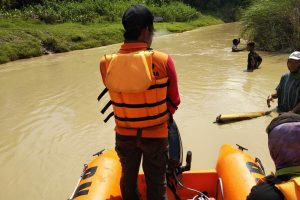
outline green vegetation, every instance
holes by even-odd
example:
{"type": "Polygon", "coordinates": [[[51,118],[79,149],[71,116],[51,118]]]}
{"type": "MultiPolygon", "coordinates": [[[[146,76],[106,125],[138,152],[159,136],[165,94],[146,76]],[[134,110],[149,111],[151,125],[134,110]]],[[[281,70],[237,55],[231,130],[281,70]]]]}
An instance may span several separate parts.
{"type": "MultiPolygon", "coordinates": [[[[75,50],[96,47],[121,42],[123,39],[123,29],[121,23],[121,18],[123,13],[129,6],[141,2],[137,0],[129,0],[125,1],[119,0],[56,0],[52,1],[46,0],[2,0],[0,3],[1,10],[0,15],[0,64],[14,60],[38,56],[49,53],[57,53],[75,50]]],[[[222,23],[222,21],[214,17],[203,15],[194,8],[181,2],[172,0],[146,0],[145,2],[155,16],[162,17],[163,21],[154,25],[157,30],[166,30],[169,32],[180,32],[192,29],[201,26],[222,23]]]]}
{"type": "Polygon", "coordinates": [[[250,5],[253,0],[201,0],[183,0],[183,2],[192,6],[205,13],[209,13],[222,19],[226,22],[231,22],[236,21],[240,19],[243,11],[250,5]]]}
{"type": "Polygon", "coordinates": [[[37,21],[32,20],[28,21],[19,20],[15,19],[11,20],[5,19],[7,20],[0,19],[0,63],[4,63],[9,61],[37,56],[51,52],[57,53],[80,49],[90,48],[100,46],[111,44],[122,41],[122,34],[123,32],[120,23],[107,24],[95,24],[85,25],[77,23],[72,23],[54,24],[50,25],[37,21]]]}
{"type": "Polygon", "coordinates": [[[245,39],[254,41],[260,49],[270,51],[291,51],[300,49],[300,5],[299,0],[222,0],[183,0],[183,2],[192,6],[204,13],[209,13],[222,19],[226,22],[241,20],[242,24],[242,35],[245,39]]]}
{"type": "MultiPolygon", "coordinates": [[[[72,1],[68,1],[45,1],[41,4],[29,5],[20,9],[3,11],[0,14],[4,18],[11,18],[34,19],[42,21],[49,24],[58,23],[70,22],[93,23],[101,23],[107,21],[116,21],[120,19],[124,11],[131,5],[141,2],[137,0],[129,0],[125,1],[119,0],[82,0],[72,1]]],[[[160,16],[166,21],[186,21],[198,18],[197,10],[183,3],[175,1],[169,4],[151,2],[149,1],[148,7],[152,10],[155,15],[160,16]]]]}
{"type": "Polygon", "coordinates": [[[300,7],[299,0],[256,0],[247,10],[244,15],[242,19],[243,31],[243,36],[249,40],[255,41],[259,48],[264,50],[273,51],[281,50],[286,51],[291,51],[295,50],[300,49],[300,7]]]}
{"type": "Polygon", "coordinates": [[[243,29],[242,34],[244,38],[255,42],[260,49],[271,51],[283,50],[284,51],[300,50],[300,7],[299,0],[185,0],[71,0],[0,0],[0,63],[4,63],[10,61],[23,58],[27,58],[49,53],[56,53],[101,46],[123,41],[123,29],[121,25],[121,18],[124,11],[131,5],[143,2],[148,6],[155,16],[161,17],[162,22],[156,23],[155,27],[159,33],[163,30],[167,30],[167,32],[181,32],[202,26],[221,23],[220,18],[226,21],[235,21],[241,19],[243,29]]]}
{"type": "Polygon", "coordinates": [[[187,22],[183,22],[165,23],[158,23],[155,25],[156,29],[161,30],[166,30],[169,32],[175,33],[187,31],[194,29],[198,27],[206,26],[210,25],[214,25],[223,23],[223,21],[218,18],[212,16],[206,15],[202,15],[202,16],[195,20],[187,22]]]}

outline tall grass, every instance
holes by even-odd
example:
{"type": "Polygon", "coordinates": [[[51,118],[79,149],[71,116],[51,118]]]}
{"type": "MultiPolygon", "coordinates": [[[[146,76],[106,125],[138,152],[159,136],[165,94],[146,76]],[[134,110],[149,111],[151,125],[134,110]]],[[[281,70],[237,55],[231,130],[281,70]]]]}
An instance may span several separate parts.
{"type": "Polygon", "coordinates": [[[281,50],[290,51],[297,49],[300,50],[300,7],[299,0],[257,0],[253,5],[249,7],[242,18],[243,36],[249,40],[255,41],[260,48],[264,50],[273,51],[281,50]]]}
{"type": "MultiPolygon", "coordinates": [[[[71,2],[82,2],[85,0],[0,0],[0,8],[9,9],[18,9],[26,7],[31,5],[35,5],[39,4],[43,5],[49,2],[66,2],[64,3],[71,2]]],[[[148,5],[153,4],[160,6],[164,4],[168,4],[177,0],[145,0],[141,2],[148,4],[148,5]]],[[[99,0],[97,1],[101,1],[103,0],[99,0]]],[[[124,0],[127,1],[129,0],[124,0]]]]}
{"type": "Polygon", "coordinates": [[[75,23],[67,23],[51,25],[30,20],[25,22],[25,21],[17,19],[11,20],[5,19],[0,19],[0,64],[6,62],[24,58],[28,58],[42,55],[47,52],[58,53],[101,46],[107,45],[123,41],[123,31],[121,23],[103,24],[96,24],[86,25],[75,23]]]}
{"type": "Polygon", "coordinates": [[[80,49],[102,46],[123,41],[123,29],[120,22],[123,13],[130,5],[140,3],[146,3],[155,16],[159,16],[163,19],[161,23],[154,24],[156,28],[173,32],[180,32],[201,26],[206,25],[222,23],[222,21],[213,17],[203,15],[194,8],[179,1],[173,0],[75,0],[0,0],[0,6],[5,9],[0,10],[0,64],[9,61],[37,56],[49,53],[57,53],[80,49]],[[5,7],[3,2],[6,2],[5,7]]]}
{"type": "Polygon", "coordinates": [[[184,4],[180,2],[175,2],[171,4],[164,4],[160,6],[152,6],[151,5],[150,10],[152,10],[153,14],[157,16],[161,16],[165,22],[179,22],[190,21],[200,16],[200,14],[196,9],[184,4]]]}
{"type": "MultiPolygon", "coordinates": [[[[15,17],[30,19],[37,19],[51,24],[58,23],[70,22],[93,23],[108,21],[116,21],[120,20],[124,11],[131,5],[143,2],[138,0],[125,0],[127,1],[119,0],[83,0],[79,1],[46,1],[42,4],[30,5],[21,9],[9,10],[2,10],[0,13],[0,17],[7,18],[17,18],[15,17]]],[[[170,2],[161,0],[147,0],[148,5],[155,15],[162,17],[163,21],[188,21],[197,18],[198,14],[197,10],[181,2],[175,1],[170,2]]]]}
{"type": "MultiPolygon", "coordinates": [[[[29,20],[25,21],[21,19],[0,19],[0,64],[23,58],[28,58],[42,55],[48,53],[57,53],[75,50],[97,47],[117,43],[123,41],[123,28],[120,22],[81,24],[83,23],[69,23],[48,24],[35,20],[29,20]]],[[[202,26],[222,23],[222,21],[211,16],[201,15],[198,19],[187,22],[169,22],[155,23],[155,28],[159,35],[161,31],[170,32],[181,32],[202,26]]]]}

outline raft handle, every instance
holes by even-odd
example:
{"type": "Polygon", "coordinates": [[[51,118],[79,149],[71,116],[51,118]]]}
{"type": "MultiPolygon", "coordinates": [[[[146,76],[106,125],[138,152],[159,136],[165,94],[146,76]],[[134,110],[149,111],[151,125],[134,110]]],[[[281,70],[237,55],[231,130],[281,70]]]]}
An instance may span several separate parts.
{"type": "Polygon", "coordinates": [[[217,200],[218,198],[218,190],[219,192],[218,188],[220,188],[220,189],[222,200],[224,200],[224,192],[222,178],[220,177],[218,177],[216,195],[217,200]]]}
{"type": "Polygon", "coordinates": [[[256,157],[255,159],[255,163],[256,161],[259,165],[259,166],[264,174],[265,176],[265,170],[262,163],[260,159],[256,157]]]}
{"type": "Polygon", "coordinates": [[[238,144],[235,145],[237,145],[239,150],[244,151],[244,150],[248,151],[248,149],[238,144]]]}
{"type": "Polygon", "coordinates": [[[177,174],[179,174],[185,171],[189,171],[191,168],[192,156],[192,152],[190,151],[188,151],[186,157],[186,164],[185,166],[181,166],[177,168],[177,174]]]}
{"type": "Polygon", "coordinates": [[[105,150],[106,149],[102,149],[102,150],[92,155],[94,156],[98,156],[102,154],[105,150]]]}
{"type": "Polygon", "coordinates": [[[82,179],[88,167],[88,165],[86,164],[84,164],[83,170],[81,174],[77,184],[73,192],[72,193],[70,198],[67,199],[69,200],[73,200],[77,189],[80,183],[80,182],[82,179]]]}
{"type": "MultiPolygon", "coordinates": [[[[179,180],[175,171],[173,171],[173,175],[177,183],[183,188],[187,190],[192,191],[198,193],[196,197],[192,198],[196,200],[197,199],[209,200],[209,199],[206,195],[206,194],[202,192],[195,189],[184,186],[180,180],[179,180]]],[[[189,152],[191,153],[190,150],[189,152]]]]}

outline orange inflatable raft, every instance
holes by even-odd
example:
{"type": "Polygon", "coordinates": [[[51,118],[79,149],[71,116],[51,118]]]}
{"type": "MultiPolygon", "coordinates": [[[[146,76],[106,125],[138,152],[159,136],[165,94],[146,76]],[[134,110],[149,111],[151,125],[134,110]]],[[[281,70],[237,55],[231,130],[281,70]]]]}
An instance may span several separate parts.
{"type": "MultiPolygon", "coordinates": [[[[264,171],[259,159],[255,159],[243,151],[243,147],[235,148],[230,145],[226,144],[221,147],[217,163],[215,169],[184,172],[178,175],[178,177],[180,184],[175,184],[177,197],[177,199],[174,194],[174,188],[172,191],[168,186],[167,193],[169,200],[178,199],[178,195],[183,200],[202,199],[195,196],[204,193],[205,196],[212,197],[218,200],[224,199],[227,200],[245,200],[253,185],[255,185],[259,178],[264,177],[264,171]]],[[[108,150],[98,154],[98,156],[87,165],[85,167],[78,184],[75,190],[69,199],[76,200],[117,200],[122,199],[119,184],[121,173],[121,167],[118,156],[114,150],[108,150]]],[[[146,199],[146,185],[143,174],[140,174],[138,178],[139,191],[141,195],[142,199],[146,199]]]]}

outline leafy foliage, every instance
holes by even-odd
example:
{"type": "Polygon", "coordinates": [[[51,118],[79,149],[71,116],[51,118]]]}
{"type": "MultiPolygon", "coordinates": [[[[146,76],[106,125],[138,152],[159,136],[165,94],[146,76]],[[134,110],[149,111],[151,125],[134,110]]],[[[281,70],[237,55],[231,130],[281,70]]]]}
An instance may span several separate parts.
{"type": "MultiPolygon", "coordinates": [[[[76,0],[58,1],[37,0],[30,3],[18,4],[12,4],[11,7],[22,7],[21,9],[7,10],[2,10],[0,17],[9,18],[17,18],[15,17],[30,19],[36,19],[52,24],[56,23],[73,22],[90,23],[106,21],[116,21],[120,20],[124,11],[131,5],[141,3],[141,1],[135,0],[88,0],[74,1],[76,0]]],[[[150,7],[154,14],[160,16],[166,21],[188,21],[197,18],[198,14],[197,10],[189,6],[177,1],[165,0],[146,0],[145,2],[150,7]]]]}
{"type": "Polygon", "coordinates": [[[288,51],[300,48],[300,5],[296,2],[299,0],[258,0],[246,11],[242,19],[243,31],[243,36],[250,40],[255,41],[261,49],[270,51],[283,50],[288,50],[288,51]]]}
{"type": "Polygon", "coordinates": [[[217,15],[217,16],[222,18],[226,21],[235,21],[239,19],[240,19],[241,12],[247,7],[250,5],[253,0],[183,0],[183,2],[192,6],[196,8],[201,11],[208,12],[217,15]]]}
{"type": "Polygon", "coordinates": [[[192,8],[189,6],[179,2],[175,2],[169,5],[165,4],[161,6],[153,6],[150,8],[155,16],[160,16],[165,20],[163,21],[172,22],[176,22],[174,21],[180,22],[189,21],[195,19],[200,16],[200,13],[194,8],[192,8]]]}
{"type": "Polygon", "coordinates": [[[162,22],[155,24],[156,29],[172,32],[180,32],[204,25],[223,23],[216,18],[203,15],[194,8],[179,1],[173,0],[135,0],[34,0],[0,0],[0,38],[0,63],[4,63],[9,61],[37,56],[53,52],[57,53],[80,49],[84,49],[101,46],[123,41],[123,29],[120,21],[124,11],[131,5],[141,3],[146,3],[155,16],[161,17],[162,22]]]}

